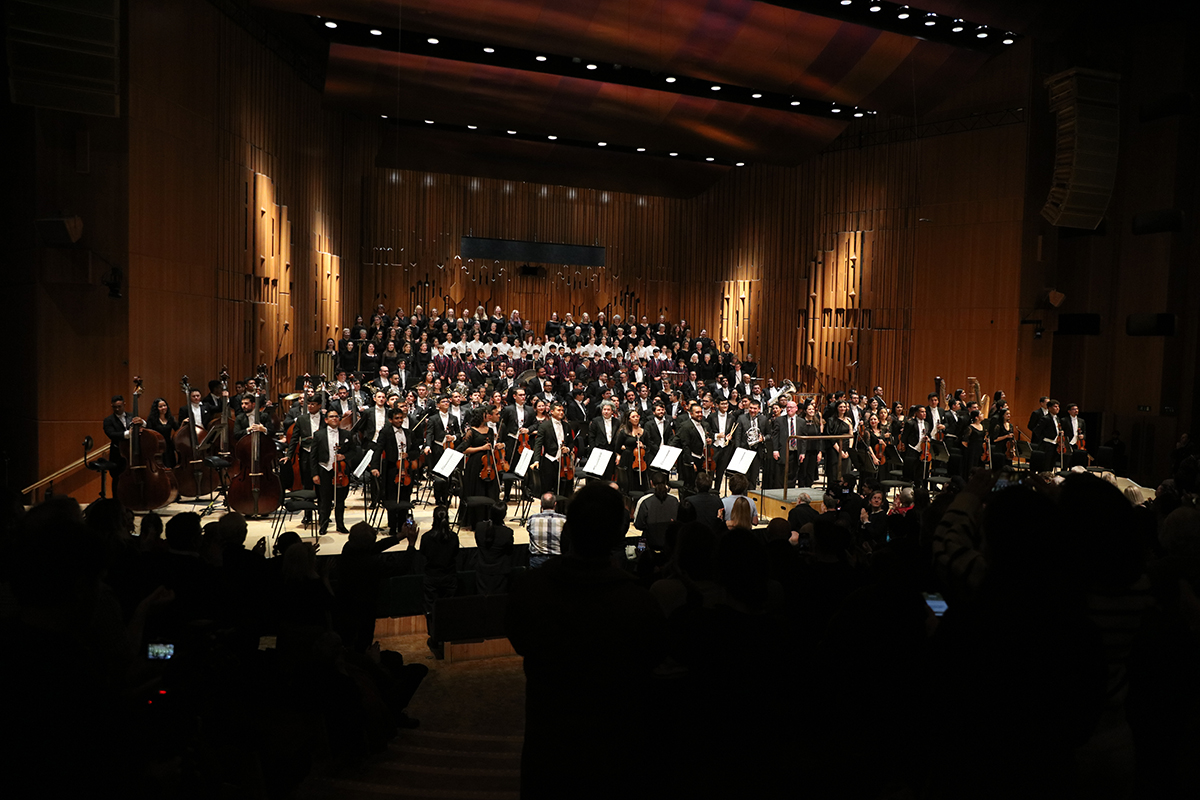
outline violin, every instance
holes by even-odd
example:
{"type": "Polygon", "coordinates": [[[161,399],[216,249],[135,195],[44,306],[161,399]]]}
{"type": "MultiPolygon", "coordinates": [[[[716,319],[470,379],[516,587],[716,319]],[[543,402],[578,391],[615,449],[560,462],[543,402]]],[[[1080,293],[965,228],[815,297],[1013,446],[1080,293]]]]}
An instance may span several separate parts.
{"type": "Polygon", "coordinates": [[[401,486],[410,486],[413,481],[412,474],[408,466],[413,462],[408,459],[406,451],[396,463],[396,474],[393,482],[401,486]]]}
{"type": "Polygon", "coordinates": [[[334,471],[334,487],[349,487],[349,474],[348,463],[342,458],[340,458],[340,445],[335,448],[334,471]]]}
{"type": "Polygon", "coordinates": [[[181,377],[181,387],[185,394],[185,404],[184,408],[187,412],[187,420],[179,419],[180,425],[172,438],[178,455],[178,461],[174,471],[177,484],[181,495],[195,497],[210,493],[212,486],[212,471],[198,454],[199,442],[203,440],[205,433],[203,428],[198,429],[191,415],[191,388],[187,375],[181,377]]]}
{"type": "Polygon", "coordinates": [[[515,452],[518,457],[525,449],[530,449],[529,434],[528,430],[524,430],[518,434],[516,443],[515,452]]]}
{"type": "Polygon", "coordinates": [[[641,428],[637,428],[636,440],[633,458],[631,468],[640,473],[644,473],[648,467],[646,460],[645,446],[642,441],[642,437],[641,428]]]}
{"type": "MultiPolygon", "coordinates": [[[[143,423],[136,423],[129,428],[129,436],[120,443],[121,456],[126,460],[127,467],[119,482],[117,495],[125,507],[133,511],[151,511],[167,505],[176,499],[178,491],[174,473],[163,464],[162,455],[165,450],[165,439],[158,433],[144,427],[143,423]]],[[[139,418],[138,404],[143,390],[141,377],[134,377],[133,418],[139,418]]]]}

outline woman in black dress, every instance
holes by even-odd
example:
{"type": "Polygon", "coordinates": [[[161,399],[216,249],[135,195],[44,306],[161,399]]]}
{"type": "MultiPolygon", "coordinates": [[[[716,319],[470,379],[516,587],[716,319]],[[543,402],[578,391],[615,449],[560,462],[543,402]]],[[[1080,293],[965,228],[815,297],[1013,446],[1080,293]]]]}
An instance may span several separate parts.
{"type": "Polygon", "coordinates": [[[981,420],[979,410],[973,410],[970,415],[970,421],[968,427],[968,433],[966,453],[966,471],[968,475],[975,470],[984,466],[982,460],[984,444],[987,439],[981,420]]]}
{"type": "MultiPolygon", "coordinates": [[[[619,485],[627,492],[634,491],[646,492],[648,484],[648,469],[640,471],[633,469],[637,447],[643,433],[640,412],[635,408],[631,408],[616,435],[616,445],[618,464],[617,472],[619,485]]],[[[643,446],[642,455],[643,462],[647,457],[647,453],[643,446]]]]}
{"type": "Polygon", "coordinates": [[[836,416],[832,418],[826,423],[825,430],[826,435],[839,436],[845,434],[847,439],[825,440],[827,444],[825,457],[826,471],[825,475],[827,487],[832,487],[839,482],[849,467],[849,455],[851,447],[851,425],[847,417],[849,406],[847,401],[840,401],[836,408],[836,416]]]}
{"type": "Polygon", "coordinates": [[[460,522],[473,528],[478,523],[488,518],[488,507],[467,508],[466,498],[474,496],[487,496],[496,501],[499,497],[499,472],[492,460],[494,452],[495,429],[499,419],[499,408],[494,406],[487,406],[472,411],[469,420],[469,424],[462,437],[457,444],[457,449],[466,455],[462,476],[463,498],[460,522]],[[485,456],[492,474],[488,481],[481,477],[485,465],[485,456]]]}
{"type": "Polygon", "coordinates": [[[164,398],[156,398],[151,407],[151,412],[146,419],[147,428],[162,435],[165,441],[165,450],[163,456],[163,462],[168,467],[174,467],[176,463],[176,453],[172,437],[178,427],[167,402],[164,398]]]}
{"type": "MultiPolygon", "coordinates": [[[[822,456],[822,440],[803,440],[801,444],[805,457],[800,466],[799,487],[811,487],[816,483],[818,475],[818,464],[822,456]]],[[[802,420],[798,430],[799,435],[812,436],[821,436],[823,421],[817,414],[815,404],[811,401],[807,401],[804,406],[802,420]]]]}
{"type": "Polygon", "coordinates": [[[1011,421],[1011,411],[1006,409],[1002,418],[991,426],[989,434],[992,458],[992,469],[999,471],[1006,470],[1011,467],[1011,461],[1008,456],[1008,446],[1013,443],[1015,449],[1016,431],[1011,421]]]}

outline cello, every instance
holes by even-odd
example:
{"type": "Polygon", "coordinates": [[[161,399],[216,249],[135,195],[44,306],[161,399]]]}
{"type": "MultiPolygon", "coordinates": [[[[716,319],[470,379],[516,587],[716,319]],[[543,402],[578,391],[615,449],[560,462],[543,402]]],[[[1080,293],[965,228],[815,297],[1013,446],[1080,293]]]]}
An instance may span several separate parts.
{"type": "MultiPolygon", "coordinates": [[[[264,430],[255,430],[264,426],[260,423],[256,400],[254,407],[247,413],[249,429],[235,447],[235,453],[242,467],[240,474],[231,481],[227,500],[231,508],[247,517],[264,516],[274,512],[279,506],[282,499],[282,489],[279,478],[275,471],[277,452],[275,443],[264,430]]],[[[260,372],[260,382],[264,379],[260,372]]]]}
{"type": "Polygon", "coordinates": [[[173,470],[181,496],[196,497],[210,493],[213,485],[211,468],[206,465],[199,453],[199,444],[205,436],[204,428],[196,426],[191,416],[191,394],[193,390],[189,383],[188,375],[181,378],[181,387],[185,395],[185,408],[188,418],[186,422],[180,418],[180,425],[172,438],[179,457],[177,466],[173,470]]]}
{"type": "MultiPolygon", "coordinates": [[[[162,455],[165,449],[165,440],[159,433],[145,428],[141,421],[130,426],[128,437],[120,442],[120,451],[127,464],[126,473],[119,482],[117,496],[125,507],[133,511],[147,512],[166,506],[177,498],[178,490],[173,472],[162,462],[162,455]]],[[[140,419],[138,408],[140,396],[143,390],[141,377],[134,377],[133,416],[135,420],[140,419]]]]}

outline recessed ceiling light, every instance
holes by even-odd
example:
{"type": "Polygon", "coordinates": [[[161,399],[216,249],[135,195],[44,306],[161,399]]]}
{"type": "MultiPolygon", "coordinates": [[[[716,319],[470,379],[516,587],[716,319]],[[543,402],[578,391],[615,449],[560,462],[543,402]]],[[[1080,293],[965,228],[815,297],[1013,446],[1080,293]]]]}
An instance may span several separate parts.
{"type": "Polygon", "coordinates": [[[434,124],[434,121],[432,120],[425,120],[423,121],[427,124],[434,124]]]}
{"type": "Polygon", "coordinates": [[[979,26],[976,30],[976,37],[982,39],[987,38],[988,34],[987,29],[983,26],[979,26]]]}
{"type": "Polygon", "coordinates": [[[676,78],[674,77],[669,76],[664,79],[668,83],[672,83],[676,82],[676,78]]]}
{"type": "Polygon", "coordinates": [[[509,130],[506,132],[510,135],[514,135],[518,132],[514,130],[509,130]]]}
{"type": "Polygon", "coordinates": [[[710,87],[712,91],[718,91],[722,88],[718,85],[715,85],[710,87]]]}
{"type": "Polygon", "coordinates": [[[861,111],[856,111],[853,115],[854,117],[859,118],[863,117],[864,113],[861,111]]]}
{"type": "Polygon", "coordinates": [[[1012,45],[1015,41],[1015,36],[1011,33],[1006,33],[1002,39],[1002,43],[1006,45],[1012,45]]]}
{"type": "Polygon", "coordinates": [[[605,145],[608,143],[601,141],[603,142],[598,142],[598,146],[601,147],[607,146],[605,145]]]}
{"type": "Polygon", "coordinates": [[[925,26],[932,26],[936,24],[937,16],[934,12],[930,12],[926,14],[924,22],[925,26]]]}
{"type": "Polygon", "coordinates": [[[739,167],[743,167],[744,166],[744,162],[736,162],[735,166],[739,167]]]}
{"type": "Polygon", "coordinates": [[[705,161],[706,160],[708,162],[713,162],[715,159],[712,157],[706,157],[705,161]]]}
{"type": "Polygon", "coordinates": [[[678,155],[678,153],[676,152],[672,152],[668,154],[672,157],[677,157],[678,155]]]}
{"type": "Polygon", "coordinates": [[[495,49],[491,47],[484,47],[483,50],[486,53],[494,53],[495,49]]]}
{"type": "Polygon", "coordinates": [[[638,152],[645,152],[646,148],[642,147],[639,147],[635,149],[638,152]]]}
{"type": "Polygon", "coordinates": [[[763,95],[760,93],[754,93],[750,96],[754,99],[761,99],[763,95]]]}
{"type": "Polygon", "coordinates": [[[427,39],[427,43],[434,45],[439,44],[439,40],[437,38],[431,37],[427,39]]]}
{"type": "Polygon", "coordinates": [[[332,21],[327,21],[324,23],[327,28],[333,29],[337,28],[337,23],[332,21]]]}
{"type": "Polygon", "coordinates": [[[595,70],[599,67],[595,64],[587,64],[586,67],[589,70],[595,70]]]}
{"type": "Polygon", "coordinates": [[[835,107],[831,109],[832,113],[840,113],[842,109],[835,107]]]}
{"type": "Polygon", "coordinates": [[[846,6],[851,5],[852,1],[853,0],[840,0],[840,4],[844,6],[846,6]]]}
{"type": "Polygon", "coordinates": [[[536,60],[540,62],[544,62],[548,59],[544,56],[540,55],[535,57],[535,61],[536,60]]]}
{"type": "Polygon", "coordinates": [[[468,125],[467,128],[471,130],[476,130],[477,128],[477,126],[472,125],[468,125]]]}
{"type": "Polygon", "coordinates": [[[877,5],[872,5],[869,9],[869,11],[873,13],[881,11],[881,6],[877,5]]]}
{"type": "Polygon", "coordinates": [[[791,107],[792,106],[797,106],[801,105],[799,100],[794,100],[790,102],[791,107]]]}
{"type": "Polygon", "coordinates": [[[909,11],[909,7],[906,5],[901,6],[897,15],[897,18],[903,20],[909,18],[910,14],[909,11]]]}
{"type": "Polygon", "coordinates": [[[550,140],[556,140],[558,137],[554,135],[549,135],[547,138],[550,140]]]}
{"type": "Polygon", "coordinates": [[[964,25],[962,19],[955,19],[951,31],[957,33],[964,31],[964,25]]]}
{"type": "Polygon", "coordinates": [[[381,114],[381,118],[387,119],[388,117],[389,116],[385,114],[381,114]]]}
{"type": "Polygon", "coordinates": [[[371,29],[370,32],[371,35],[379,36],[382,35],[382,31],[379,29],[371,29]]]}

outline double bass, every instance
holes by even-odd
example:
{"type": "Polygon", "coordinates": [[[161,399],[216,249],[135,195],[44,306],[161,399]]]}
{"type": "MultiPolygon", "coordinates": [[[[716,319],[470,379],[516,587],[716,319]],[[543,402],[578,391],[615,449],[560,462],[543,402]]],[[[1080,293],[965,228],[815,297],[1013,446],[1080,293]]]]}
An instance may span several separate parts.
{"type": "Polygon", "coordinates": [[[241,465],[233,449],[233,442],[235,418],[230,412],[229,406],[228,387],[229,374],[227,368],[223,366],[220,375],[222,386],[222,400],[219,418],[216,424],[217,452],[219,457],[228,462],[226,472],[230,478],[236,477],[241,471],[241,465]]]}
{"type": "MultiPolygon", "coordinates": [[[[248,517],[264,516],[273,513],[280,505],[282,498],[282,486],[274,468],[278,458],[275,442],[263,431],[249,430],[235,446],[235,453],[241,465],[241,471],[231,482],[227,499],[229,506],[236,511],[248,517]]],[[[259,425],[259,412],[256,401],[254,406],[248,413],[248,422],[251,427],[259,425]]],[[[264,378],[260,371],[259,378],[260,385],[264,378]]]]}
{"type": "Polygon", "coordinates": [[[178,464],[173,470],[181,496],[196,497],[211,493],[213,486],[212,470],[204,462],[203,458],[199,453],[199,444],[205,436],[205,430],[196,426],[190,414],[192,388],[189,383],[188,375],[181,377],[181,387],[185,395],[184,409],[189,412],[187,420],[179,419],[180,425],[173,437],[174,446],[178,455],[178,464]]]}
{"type": "MultiPolygon", "coordinates": [[[[125,507],[133,511],[147,512],[166,506],[178,497],[178,489],[173,472],[165,466],[162,457],[166,444],[162,435],[144,427],[143,422],[130,426],[128,437],[120,443],[121,456],[125,459],[127,466],[118,484],[117,496],[125,507]]],[[[133,418],[141,418],[138,409],[140,396],[143,390],[141,377],[134,377],[133,418]]]]}

